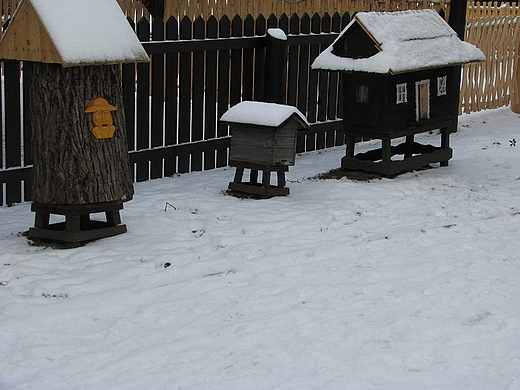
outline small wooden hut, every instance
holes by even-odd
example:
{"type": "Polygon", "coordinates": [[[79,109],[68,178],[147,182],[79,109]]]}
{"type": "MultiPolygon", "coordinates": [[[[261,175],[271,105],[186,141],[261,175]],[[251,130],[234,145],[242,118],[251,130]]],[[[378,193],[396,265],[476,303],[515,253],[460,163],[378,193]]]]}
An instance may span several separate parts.
{"type": "Polygon", "coordinates": [[[14,14],[0,42],[0,57],[24,61],[24,81],[32,83],[28,98],[32,130],[33,172],[32,184],[33,196],[33,209],[36,213],[35,227],[29,230],[30,236],[67,242],[68,246],[76,246],[85,241],[121,233],[127,228],[120,224],[119,212],[123,203],[133,197],[133,176],[130,168],[125,127],[120,68],[120,63],[149,61],[149,58],[126,19],[116,0],[22,0],[14,14]],[[107,222],[90,221],[90,213],[106,212],[107,222]],[[49,224],[49,214],[65,215],[65,223],[49,224]]]}
{"type": "Polygon", "coordinates": [[[358,13],[333,44],[322,53],[312,65],[313,69],[343,72],[344,129],[347,135],[347,155],[342,160],[342,167],[346,169],[373,171],[386,175],[391,175],[435,162],[446,164],[452,156],[452,150],[449,146],[449,133],[456,131],[458,111],[459,77],[458,66],[466,63],[485,60],[484,54],[476,47],[459,39],[455,31],[432,9],[398,12],[366,12],[358,13]],[[381,149],[365,154],[354,155],[355,137],[382,139],[381,149]],[[441,147],[414,143],[414,134],[441,128],[441,147]],[[391,139],[407,136],[406,143],[392,147],[391,139]],[[392,161],[392,155],[403,154],[404,160],[392,161]]]}
{"type": "Polygon", "coordinates": [[[220,124],[229,125],[231,131],[230,164],[237,168],[234,181],[229,184],[230,190],[267,197],[288,195],[290,191],[285,185],[285,174],[290,166],[295,165],[297,132],[310,127],[304,115],[296,108],[288,105],[264,102],[244,101],[230,108],[220,119],[220,124]],[[250,181],[243,181],[244,169],[250,169],[250,181]],[[271,185],[271,172],[277,172],[277,185],[271,185]],[[262,178],[259,182],[258,172],[262,171],[262,178]]]}

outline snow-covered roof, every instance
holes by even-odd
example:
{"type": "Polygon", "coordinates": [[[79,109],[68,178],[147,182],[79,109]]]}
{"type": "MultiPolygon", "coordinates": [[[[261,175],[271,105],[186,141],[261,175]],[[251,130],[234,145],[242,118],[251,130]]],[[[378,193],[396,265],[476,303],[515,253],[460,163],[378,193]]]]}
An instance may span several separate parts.
{"type": "Polygon", "coordinates": [[[389,73],[393,74],[416,70],[455,65],[485,60],[485,56],[478,48],[471,44],[460,40],[456,33],[436,11],[430,9],[393,12],[361,12],[357,14],[332,45],[319,55],[312,65],[312,69],[319,69],[339,71],[355,71],[377,73],[389,73]],[[369,58],[352,58],[336,56],[333,52],[334,48],[344,40],[347,33],[357,23],[373,41],[379,52],[369,58]]]}
{"type": "Polygon", "coordinates": [[[0,43],[1,55],[5,58],[13,57],[22,60],[32,60],[44,62],[58,62],[65,66],[72,66],[149,61],[149,57],[130,26],[116,0],[23,0],[18,7],[0,43]]]}
{"type": "Polygon", "coordinates": [[[249,101],[244,101],[234,106],[224,113],[220,119],[221,122],[247,124],[270,127],[279,127],[292,117],[295,115],[299,118],[304,126],[308,128],[309,124],[303,114],[296,108],[292,106],[272,103],[249,101]]]}

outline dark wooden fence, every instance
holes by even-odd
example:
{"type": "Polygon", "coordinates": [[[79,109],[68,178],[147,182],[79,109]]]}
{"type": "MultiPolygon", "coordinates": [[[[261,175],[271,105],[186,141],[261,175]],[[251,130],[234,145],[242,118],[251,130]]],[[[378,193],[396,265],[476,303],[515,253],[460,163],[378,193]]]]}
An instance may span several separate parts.
{"type": "MultiPolygon", "coordinates": [[[[342,131],[339,75],[309,70],[311,63],[321,51],[331,43],[350,20],[349,14],[291,16],[247,18],[234,17],[231,21],[228,17],[191,20],[188,16],[179,21],[172,17],[165,23],[159,18],[150,23],[144,18],[137,23],[136,32],[152,59],[151,63],[122,65],[127,137],[136,181],[143,181],[193,171],[207,170],[227,165],[230,140],[227,126],[218,126],[218,118],[230,107],[244,100],[264,100],[265,65],[266,61],[265,35],[268,28],[280,28],[288,34],[286,62],[278,65],[284,75],[283,102],[295,106],[304,113],[311,124],[311,129],[300,134],[298,138],[298,153],[344,144],[344,135],[342,131]]],[[[30,176],[31,164],[30,139],[31,131],[27,113],[28,105],[23,103],[23,90],[31,87],[31,81],[24,79],[23,68],[32,64],[13,61],[2,61],[4,81],[0,98],[4,100],[2,115],[4,122],[0,152],[0,205],[31,200],[30,176]]]]}

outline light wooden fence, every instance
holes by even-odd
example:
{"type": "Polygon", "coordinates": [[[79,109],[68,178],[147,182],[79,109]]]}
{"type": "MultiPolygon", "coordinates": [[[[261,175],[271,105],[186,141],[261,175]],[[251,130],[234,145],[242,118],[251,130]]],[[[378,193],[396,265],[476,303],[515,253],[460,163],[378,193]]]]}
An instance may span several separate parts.
{"type": "MultiPolygon", "coordinates": [[[[198,16],[206,18],[212,15],[219,19],[224,15],[232,16],[237,15],[244,18],[249,14],[255,17],[261,14],[267,17],[272,14],[278,17],[284,14],[288,15],[297,14],[301,16],[306,13],[310,15],[317,13],[321,15],[347,12],[352,15],[355,11],[385,11],[426,8],[442,9],[446,10],[446,0],[321,0],[202,0],[166,0],[164,20],[172,16],[178,19],[187,16],[193,20],[198,16]]],[[[149,17],[148,13],[139,0],[117,0],[125,13],[134,20],[138,20],[142,16],[149,17]]]]}
{"type": "Polygon", "coordinates": [[[470,64],[463,67],[463,75],[461,93],[461,112],[467,113],[510,105],[516,107],[520,106],[520,98],[518,88],[518,83],[520,76],[519,62],[520,58],[519,52],[520,38],[520,16],[506,15],[499,16],[485,16],[468,19],[468,27],[466,31],[466,40],[476,45],[485,53],[487,60],[483,63],[470,64]]]}

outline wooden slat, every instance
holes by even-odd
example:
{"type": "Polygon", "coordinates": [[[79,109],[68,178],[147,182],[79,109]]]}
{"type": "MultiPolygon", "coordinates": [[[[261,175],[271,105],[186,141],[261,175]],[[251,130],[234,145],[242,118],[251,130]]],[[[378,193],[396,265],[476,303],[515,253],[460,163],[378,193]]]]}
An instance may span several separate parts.
{"type": "MultiPolygon", "coordinates": [[[[286,101],[288,105],[297,106],[298,74],[298,54],[299,48],[296,46],[289,46],[288,51],[288,64],[287,87],[287,99],[286,101]]],[[[300,19],[297,14],[293,14],[289,22],[289,34],[293,34],[295,35],[299,34],[299,25],[300,19]]]]}
{"type": "MultiPolygon", "coordinates": [[[[254,92],[254,100],[258,101],[263,99],[264,93],[264,80],[265,76],[264,72],[265,66],[265,45],[254,49],[255,66],[254,77],[254,83],[255,87],[254,92]]],[[[259,15],[255,21],[255,34],[257,36],[266,34],[266,20],[263,15],[259,15]]]]}
{"type": "MultiPolygon", "coordinates": [[[[229,50],[219,50],[218,73],[218,100],[217,107],[218,119],[229,109],[229,83],[230,77],[229,73],[230,69],[230,55],[229,50]]],[[[228,17],[224,16],[219,22],[219,37],[224,38],[229,38],[231,35],[231,24],[228,17]]],[[[216,166],[221,167],[226,166],[228,163],[227,149],[217,149],[216,166]]],[[[223,125],[219,125],[217,131],[217,137],[223,137],[228,135],[228,126],[223,125]]]]}
{"type": "MultiPolygon", "coordinates": [[[[235,49],[231,51],[231,69],[230,67],[231,74],[236,76],[230,78],[230,106],[233,106],[237,104],[241,101],[242,83],[242,49],[235,49]]],[[[232,37],[241,37],[243,32],[242,27],[242,20],[237,14],[232,21],[232,37]]]]}
{"type": "MultiPolygon", "coordinates": [[[[23,101],[22,105],[23,109],[23,118],[29,118],[31,108],[29,102],[29,92],[33,86],[30,68],[34,65],[30,62],[24,62],[22,66],[24,70],[23,74],[23,101]]],[[[22,166],[28,166],[33,164],[32,153],[32,122],[29,120],[23,120],[23,157],[22,166]]],[[[24,200],[28,201],[32,199],[32,180],[24,180],[24,200]]]]}
{"type": "MultiPolygon", "coordinates": [[[[205,75],[204,56],[204,52],[193,52],[193,72],[192,95],[192,134],[191,141],[197,141],[202,140],[204,136],[204,79],[205,75]]],[[[194,33],[193,38],[198,39],[203,39],[205,36],[205,23],[203,19],[199,17],[195,19],[193,31],[194,33]]],[[[203,158],[202,151],[191,154],[191,171],[201,171],[203,168],[203,158]]]]}
{"type": "MultiPolygon", "coordinates": [[[[132,63],[122,64],[122,80],[123,98],[125,117],[125,122],[128,147],[129,150],[135,150],[136,147],[135,142],[135,108],[136,102],[135,93],[136,84],[135,86],[136,76],[136,66],[132,63]]],[[[129,19],[130,26],[135,30],[135,25],[133,21],[129,19]]]]}
{"type": "MultiPolygon", "coordinates": [[[[166,56],[166,77],[165,81],[166,85],[165,104],[165,145],[173,145],[177,144],[178,118],[177,110],[178,106],[178,53],[168,53],[166,56]]],[[[172,16],[168,20],[166,24],[166,40],[178,40],[178,20],[172,16]]],[[[177,172],[177,160],[175,156],[169,155],[164,160],[164,172],[165,176],[171,176],[177,172]]]]}
{"type": "MultiPolygon", "coordinates": [[[[191,134],[191,89],[192,77],[191,73],[192,69],[192,62],[191,53],[181,53],[180,56],[179,81],[179,144],[190,142],[191,134]]],[[[192,27],[192,23],[189,17],[185,16],[180,23],[180,39],[186,40],[191,39],[192,27]]],[[[184,155],[179,155],[178,166],[178,173],[184,173],[189,172],[189,154],[184,155]]]]}
{"type": "MultiPolygon", "coordinates": [[[[5,156],[6,168],[16,167],[21,166],[21,131],[20,82],[20,63],[16,61],[12,62],[7,62],[4,64],[5,106],[5,156]]],[[[22,199],[21,182],[8,182],[6,185],[6,204],[20,203],[22,199]]]]}
{"type": "MultiPolygon", "coordinates": [[[[308,103],[308,107],[307,118],[310,123],[315,123],[317,120],[318,87],[318,81],[319,71],[311,71],[309,76],[308,103]]],[[[316,12],[311,19],[311,32],[317,34],[321,32],[321,18],[316,12]]],[[[320,52],[320,45],[311,45],[309,59],[311,65],[320,52]]],[[[316,140],[308,138],[307,141],[306,150],[309,151],[316,150],[316,140]]]]}
{"type": "MultiPolygon", "coordinates": [[[[299,70],[298,93],[297,107],[303,114],[307,116],[308,89],[309,73],[310,69],[309,54],[310,49],[308,45],[301,45],[299,49],[299,70]]],[[[311,23],[309,15],[306,12],[301,19],[300,24],[300,30],[301,34],[310,34],[311,30],[311,23]]],[[[307,136],[302,135],[299,133],[297,137],[297,146],[296,151],[300,153],[306,150],[306,146],[307,136]]]]}
{"type": "MultiPolygon", "coordinates": [[[[165,73],[164,54],[155,54],[152,56],[151,101],[151,148],[159,147],[164,145],[163,139],[164,123],[164,99],[165,73]]],[[[164,40],[164,24],[161,18],[154,18],[152,25],[152,40],[157,41],[164,40]]],[[[150,178],[154,179],[163,177],[163,159],[151,160],[150,173],[150,178]]]]}
{"type": "MultiPolygon", "coordinates": [[[[205,105],[205,139],[212,139],[216,137],[217,121],[216,111],[217,99],[217,51],[214,50],[206,52],[206,82],[205,105]]],[[[218,38],[218,21],[214,16],[210,16],[207,24],[206,35],[209,38],[218,38]]],[[[214,149],[213,151],[206,151],[204,154],[204,169],[211,169],[215,168],[215,157],[216,153],[214,149]]]]}
{"type": "MultiPolygon", "coordinates": [[[[254,49],[250,48],[243,50],[243,65],[242,96],[242,100],[246,101],[253,99],[254,68],[254,49]]],[[[244,36],[254,36],[255,32],[255,22],[251,15],[248,15],[244,20],[244,36]]]]}
{"type": "MultiPolygon", "coordinates": [[[[149,140],[149,124],[150,114],[149,110],[150,100],[150,63],[139,63],[137,66],[137,88],[136,143],[137,150],[147,149],[150,147],[149,140]]],[[[142,18],[137,25],[137,34],[140,41],[148,41],[150,38],[150,24],[146,18],[142,18]]],[[[136,181],[144,181],[149,179],[149,163],[137,163],[136,181]]]]}

